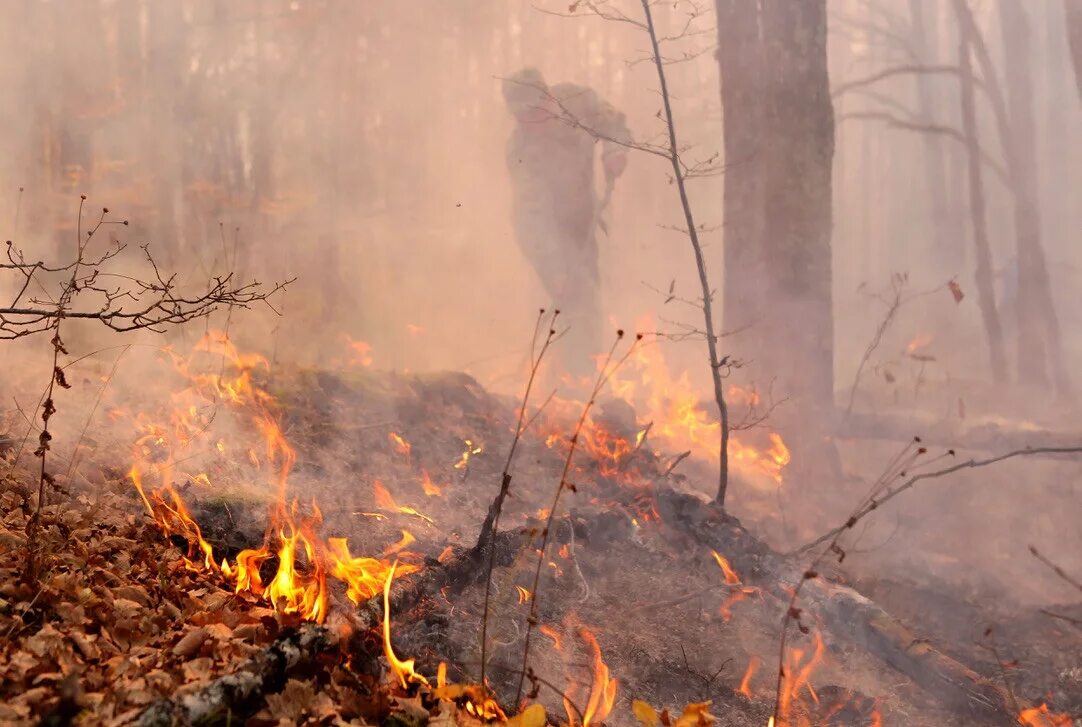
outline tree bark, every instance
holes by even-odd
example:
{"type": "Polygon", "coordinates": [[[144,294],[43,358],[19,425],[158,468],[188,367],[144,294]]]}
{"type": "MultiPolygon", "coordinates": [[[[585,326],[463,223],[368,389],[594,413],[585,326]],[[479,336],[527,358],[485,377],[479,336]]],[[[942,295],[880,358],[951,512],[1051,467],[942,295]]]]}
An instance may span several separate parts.
{"type": "Polygon", "coordinates": [[[1031,31],[1028,15],[1021,0],[998,0],[1005,57],[1004,64],[1011,136],[1003,142],[1012,146],[1014,189],[1014,211],[1018,264],[1017,351],[1019,381],[1025,384],[1047,386],[1050,374],[1057,391],[1066,394],[1069,384],[1063,362],[1058,319],[1053,300],[1041,234],[1033,86],[1031,31]]]}
{"type": "Polygon", "coordinates": [[[987,337],[993,381],[1006,384],[1008,376],[1005,347],[1001,322],[996,305],[993,278],[993,262],[987,227],[987,212],[975,101],[975,86],[972,73],[971,54],[971,35],[963,25],[960,35],[959,51],[961,115],[963,131],[966,140],[969,204],[976,263],[975,276],[978,303],[987,337]]]}
{"type": "Polygon", "coordinates": [[[1080,100],[1082,100],[1082,0],[1063,0],[1065,15],[1065,25],[1074,71],[1077,88],[1080,100]]]}
{"type": "MultiPolygon", "coordinates": [[[[923,134],[924,157],[923,162],[925,176],[932,247],[930,258],[953,270],[959,269],[964,261],[963,249],[954,234],[953,216],[947,180],[948,151],[943,139],[934,134],[923,134]]],[[[913,50],[917,57],[928,63],[937,63],[934,18],[936,9],[932,8],[932,20],[925,18],[925,0],[909,0],[913,50]]],[[[918,114],[921,119],[932,119],[936,117],[932,77],[924,73],[915,75],[918,114]]]]}
{"type": "Polygon", "coordinates": [[[812,425],[833,408],[833,331],[831,247],[834,120],[827,65],[826,0],[762,0],[758,6],[737,0],[717,0],[726,171],[724,205],[725,265],[723,327],[733,334],[730,347],[738,358],[753,361],[757,377],[774,382],[773,392],[789,398],[781,423],[797,461],[815,471],[822,462],[820,433],[812,425]]]}

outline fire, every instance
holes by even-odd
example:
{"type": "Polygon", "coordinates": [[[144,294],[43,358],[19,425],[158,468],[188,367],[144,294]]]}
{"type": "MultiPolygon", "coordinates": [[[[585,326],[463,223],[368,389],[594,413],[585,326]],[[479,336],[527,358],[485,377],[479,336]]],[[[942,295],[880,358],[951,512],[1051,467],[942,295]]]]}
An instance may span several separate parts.
{"type": "Polygon", "coordinates": [[[352,366],[370,367],[373,363],[372,348],[370,344],[362,340],[354,340],[346,333],[342,337],[349,351],[351,357],[348,363],[352,366]]]}
{"type": "Polygon", "coordinates": [[[404,456],[408,462],[410,458],[412,446],[409,442],[396,432],[390,432],[388,437],[394,448],[395,452],[404,456]]]}
{"type": "MultiPolygon", "coordinates": [[[[786,664],[782,671],[782,685],[778,704],[777,727],[789,727],[794,705],[799,704],[802,692],[807,691],[811,699],[818,705],[818,697],[810,682],[811,673],[822,662],[825,652],[825,646],[820,633],[816,631],[814,636],[815,644],[813,653],[806,658],[804,649],[794,648],[787,653],[786,664]]],[[[797,724],[802,726],[810,724],[802,715],[797,724]]],[[[776,723],[772,716],[768,724],[772,727],[776,723]]]]}
{"type": "Polygon", "coordinates": [[[931,344],[934,339],[934,337],[930,335],[919,335],[907,343],[906,348],[906,354],[911,355],[931,344]]]}
{"type": "Polygon", "coordinates": [[[471,440],[468,439],[464,440],[465,445],[465,449],[462,453],[459,459],[454,465],[454,469],[467,469],[468,467],[470,458],[474,455],[482,453],[483,447],[479,445],[475,446],[471,440]]]}
{"type": "Polygon", "coordinates": [[[752,655],[749,662],[737,692],[745,696],[750,699],[754,697],[751,688],[751,681],[760,663],[758,657],[752,655]]]}
{"type": "Polygon", "coordinates": [[[744,465],[749,467],[753,467],[772,478],[776,482],[780,484],[783,480],[782,470],[791,462],[791,455],[790,451],[779,434],[772,432],[768,434],[772,447],[764,451],[742,443],[735,439],[731,438],[729,444],[730,461],[736,466],[744,465]]]}
{"type": "Polygon", "coordinates": [[[722,570],[725,584],[730,587],[730,591],[725,601],[719,609],[720,614],[726,622],[731,618],[731,609],[734,604],[742,600],[748,596],[760,592],[757,587],[744,586],[738,574],[732,568],[725,557],[712,550],[711,552],[716,562],[722,570]]]}
{"type": "Polygon", "coordinates": [[[421,482],[423,490],[426,496],[442,496],[442,488],[434,483],[429,474],[423,467],[421,471],[422,477],[421,482]]]}
{"type": "Polygon", "coordinates": [[[409,506],[399,505],[383,484],[379,480],[375,480],[373,484],[373,491],[376,504],[380,509],[396,511],[403,514],[420,518],[431,525],[435,522],[429,517],[409,506]]]}
{"type": "MultiPolygon", "coordinates": [[[[602,723],[611,711],[616,698],[617,684],[615,679],[610,678],[609,668],[603,661],[600,647],[593,633],[587,629],[582,628],[580,634],[591,650],[593,658],[593,670],[594,678],[588,703],[583,715],[583,722],[582,727],[587,727],[592,723],[602,723]]],[[[569,724],[573,725],[574,721],[571,717],[571,712],[568,708],[569,724]]]]}
{"type": "Polygon", "coordinates": [[[516,589],[518,594],[518,604],[524,604],[528,602],[531,596],[530,591],[524,587],[516,585],[516,589]]]}
{"type": "MultiPolygon", "coordinates": [[[[610,378],[610,393],[634,406],[640,421],[653,423],[650,432],[651,440],[668,450],[675,452],[689,451],[698,456],[715,462],[719,459],[720,424],[704,402],[701,391],[691,384],[688,371],[673,373],[664,357],[661,345],[638,345],[630,360],[610,378]]],[[[736,435],[729,438],[729,455],[732,466],[752,475],[766,476],[780,484],[784,468],[790,463],[790,453],[779,433],[770,433],[770,449],[760,450],[736,435]]],[[[729,398],[750,407],[760,403],[759,393],[749,390],[730,386],[729,398]]],[[[653,321],[647,316],[636,323],[637,330],[656,330],[653,321]]]]}
{"type": "Polygon", "coordinates": [[[558,652],[563,652],[563,645],[559,633],[552,627],[546,624],[542,624],[538,628],[541,633],[553,640],[553,648],[558,652]]]}
{"type": "Polygon", "coordinates": [[[397,677],[402,688],[406,688],[410,682],[428,685],[428,679],[414,671],[414,659],[402,661],[395,655],[391,642],[390,595],[391,584],[398,564],[396,560],[391,566],[387,574],[383,587],[383,608],[384,612],[383,625],[383,643],[385,656],[393,672],[397,677]]]}
{"type": "MultiPolygon", "coordinates": [[[[160,421],[143,414],[132,417],[138,431],[132,447],[133,463],[128,474],[148,512],[165,534],[181,536],[190,544],[185,563],[189,568],[217,573],[239,593],[250,593],[267,601],[279,612],[322,623],[328,609],[327,577],[345,582],[349,599],[359,604],[377,595],[382,581],[392,569],[378,559],[352,556],[344,538],[323,539],[318,533],[323,517],[314,501],[305,515],[288,495],[288,480],[297,456],[281,428],[277,404],[273,397],[255,382],[254,371],[270,369],[264,357],[240,353],[224,333],[212,332],[199,341],[188,359],[168,350],[175,371],[185,380],[187,386],[169,397],[172,408],[160,421]],[[262,445],[245,442],[231,451],[246,452],[251,465],[261,471],[259,480],[273,482],[275,497],[269,511],[268,525],[262,546],[241,551],[232,565],[226,558],[219,561],[174,485],[176,478],[210,487],[213,480],[205,471],[189,475],[178,470],[178,464],[203,454],[223,455],[229,448],[224,439],[211,437],[209,431],[219,406],[250,424],[249,432],[258,433],[262,445]],[[276,557],[275,574],[265,582],[259,568],[276,557]],[[198,365],[207,355],[215,359],[213,366],[198,365]],[[157,480],[153,487],[147,487],[151,476],[157,480]],[[255,452],[259,447],[265,453],[261,459],[255,452]]],[[[386,553],[400,552],[412,539],[405,536],[386,553]]],[[[416,566],[402,566],[399,573],[417,570],[416,566]]]]}
{"type": "Polygon", "coordinates": [[[1069,727],[1073,724],[1072,719],[1067,713],[1052,713],[1046,704],[1042,704],[1038,707],[1023,710],[1018,717],[1018,723],[1032,727],[1069,727]]]}

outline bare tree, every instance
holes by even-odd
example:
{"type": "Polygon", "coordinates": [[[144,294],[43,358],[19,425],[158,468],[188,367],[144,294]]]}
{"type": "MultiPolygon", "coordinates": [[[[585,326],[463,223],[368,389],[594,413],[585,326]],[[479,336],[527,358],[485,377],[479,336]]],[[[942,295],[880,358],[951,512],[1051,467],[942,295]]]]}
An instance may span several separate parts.
{"type": "Polygon", "coordinates": [[[12,339],[51,332],[52,359],[41,407],[42,425],[35,454],[40,460],[37,500],[28,528],[27,550],[22,577],[29,580],[37,578],[39,549],[38,541],[48,487],[56,487],[56,482],[48,470],[47,459],[52,440],[50,421],[57,411],[54,398],[55,387],[69,388],[60,357],[68,354],[61,334],[64,321],[70,319],[93,320],[114,331],[123,332],[144,329],[156,331],[207,316],[220,308],[247,307],[256,302],[270,303],[267,298],[288,283],[277,284],[267,292],[257,283],[235,286],[231,274],[215,278],[201,290],[188,294],[180,290],[176,275],[163,276],[145,244],[142,248],[151,273],[143,280],[111,271],[109,264],[124,250],[124,246],[113,240],[95,257],[89,251],[95,235],[107,225],[128,225],[127,221],[107,219],[109,209],[103,208],[95,224],[83,235],[83,210],[86,198],[83,194],[79,207],[74,258],[66,264],[50,265],[40,261],[30,262],[12,241],[6,242],[8,263],[0,264],[0,269],[16,273],[17,290],[10,304],[0,307],[0,339],[12,339]],[[60,282],[53,283],[46,277],[49,273],[62,275],[60,282]],[[125,281],[115,286],[108,285],[114,279],[125,281]]]}
{"type": "Polygon", "coordinates": [[[642,19],[628,14],[607,0],[579,0],[572,3],[567,13],[555,13],[568,17],[592,16],[609,21],[627,24],[645,33],[650,43],[648,55],[632,62],[649,61],[656,69],[662,106],[658,115],[664,126],[660,141],[654,142],[628,142],[603,135],[577,118],[556,98],[549,96],[559,107],[562,120],[598,138],[617,143],[662,159],[671,167],[671,178],[680,202],[685,223],[678,230],[688,236],[694,256],[702,296],[696,300],[703,317],[704,329],[692,329],[685,333],[703,338],[706,344],[714,396],[720,422],[718,483],[716,501],[724,506],[728,485],[728,468],[729,411],[724,394],[723,378],[732,365],[731,358],[720,353],[718,344],[721,334],[715,322],[714,307],[714,292],[711,286],[700,234],[706,227],[696,223],[687,190],[689,180],[721,173],[715,155],[699,161],[688,161],[686,147],[680,146],[665,69],[670,65],[686,61],[699,55],[701,51],[683,49],[667,56],[666,47],[700,34],[695,23],[706,14],[695,0],[680,0],[668,4],[685,18],[672,34],[659,34],[654,21],[653,10],[660,0],[641,0],[642,19]]]}
{"type": "Polygon", "coordinates": [[[1082,0],[1063,0],[1065,15],[1065,27],[1072,58],[1075,78],[1080,100],[1082,100],[1082,0]]]}
{"type": "Polygon", "coordinates": [[[968,31],[964,26],[960,34],[959,51],[961,117],[967,152],[968,187],[971,227],[976,256],[975,281],[978,293],[977,298],[988,343],[993,382],[1006,383],[1008,376],[1005,347],[1001,322],[996,304],[993,277],[993,264],[987,226],[987,211],[976,109],[975,88],[972,71],[971,50],[972,41],[968,31]]]}
{"type": "Polygon", "coordinates": [[[794,461],[810,469],[835,466],[809,422],[821,422],[834,407],[832,277],[832,165],[834,150],[834,115],[827,64],[827,17],[825,0],[763,0],[757,4],[734,0],[716,0],[726,168],[724,207],[725,257],[725,329],[746,331],[734,340],[759,367],[775,376],[782,395],[789,397],[788,418],[792,420],[794,461]]]}

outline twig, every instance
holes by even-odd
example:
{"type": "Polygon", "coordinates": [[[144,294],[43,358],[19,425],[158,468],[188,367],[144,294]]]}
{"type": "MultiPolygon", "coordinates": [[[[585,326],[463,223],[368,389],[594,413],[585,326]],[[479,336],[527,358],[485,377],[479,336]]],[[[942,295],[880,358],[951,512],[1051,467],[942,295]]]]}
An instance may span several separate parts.
{"type": "Polygon", "coordinates": [[[515,703],[521,700],[525,676],[527,670],[530,644],[533,628],[538,621],[538,594],[541,573],[554,519],[563,491],[568,488],[574,489],[567,479],[585,421],[600,392],[610,378],[635,349],[642,336],[638,335],[623,357],[613,364],[613,359],[616,349],[624,334],[623,330],[618,330],[616,339],[610,348],[599,372],[589,399],[584,405],[571,439],[561,475],[542,532],[542,541],[531,589],[532,596],[523,652],[522,673],[516,692],[515,703]]]}
{"type": "Polygon", "coordinates": [[[1035,546],[1030,545],[1029,550],[1031,554],[1049,568],[1060,578],[1078,590],[1082,592],[1082,583],[1071,576],[1062,568],[1053,562],[1037,550],[1035,546]]]}
{"type": "Polygon", "coordinates": [[[487,692],[486,670],[487,650],[487,629],[490,604],[492,575],[494,566],[495,549],[492,544],[496,535],[504,501],[509,491],[512,477],[510,473],[514,455],[524,430],[530,424],[525,419],[531,392],[541,364],[556,334],[555,324],[560,310],[554,310],[549,319],[544,341],[539,350],[535,353],[540,328],[545,318],[545,309],[540,309],[531,340],[531,368],[524,392],[514,435],[502,473],[500,489],[490,508],[482,527],[474,550],[479,557],[487,547],[488,551],[485,578],[485,589],[482,612],[480,685],[483,692],[487,692]]]}

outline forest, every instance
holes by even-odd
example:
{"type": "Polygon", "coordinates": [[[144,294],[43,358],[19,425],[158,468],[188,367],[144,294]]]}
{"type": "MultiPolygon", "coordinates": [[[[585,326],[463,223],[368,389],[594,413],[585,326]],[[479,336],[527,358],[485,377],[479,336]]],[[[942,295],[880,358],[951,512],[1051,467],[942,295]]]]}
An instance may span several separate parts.
{"type": "Polygon", "coordinates": [[[5,0],[0,7],[0,382],[0,725],[376,725],[383,727],[687,727],[1082,726],[1082,0],[5,0]]]}

